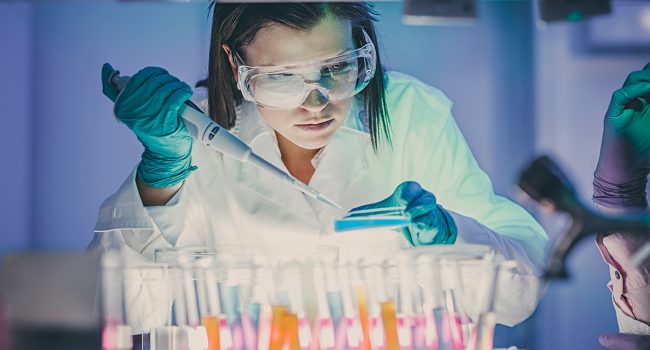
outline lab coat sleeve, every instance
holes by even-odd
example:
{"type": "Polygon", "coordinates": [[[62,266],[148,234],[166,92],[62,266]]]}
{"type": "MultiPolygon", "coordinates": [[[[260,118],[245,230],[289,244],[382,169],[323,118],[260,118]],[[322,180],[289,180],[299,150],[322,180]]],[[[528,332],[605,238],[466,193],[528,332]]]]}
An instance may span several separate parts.
{"type": "Polygon", "coordinates": [[[171,302],[172,298],[166,270],[161,268],[154,268],[148,265],[154,260],[155,249],[173,247],[169,239],[161,232],[161,228],[173,231],[178,227],[174,220],[178,215],[165,216],[166,212],[176,210],[182,205],[183,187],[170,202],[170,207],[155,207],[153,211],[143,206],[135,182],[135,170],[126,180],[117,192],[106,200],[100,208],[94,236],[89,249],[103,250],[119,248],[123,254],[125,266],[124,273],[124,289],[126,320],[135,334],[148,332],[153,328],[165,325],[169,320],[171,302]]]}
{"type": "Polygon", "coordinates": [[[448,113],[441,129],[433,139],[432,145],[430,136],[423,140],[424,144],[420,149],[429,151],[428,161],[422,169],[427,169],[427,174],[420,175],[423,181],[429,180],[425,187],[431,188],[438,199],[439,203],[449,211],[459,229],[456,244],[483,244],[492,247],[496,253],[507,259],[515,260],[519,265],[512,271],[506,271],[500,274],[496,304],[497,322],[508,325],[514,325],[529,317],[535,309],[541,293],[541,282],[539,277],[545,264],[546,250],[548,239],[543,229],[529,213],[515,203],[494,193],[491,181],[487,175],[478,165],[452,116],[448,113]]]}
{"type": "Polygon", "coordinates": [[[145,207],[142,203],[135,181],[135,169],[116,193],[107,199],[100,208],[96,226],[94,242],[105,240],[107,236],[118,235],[120,241],[130,249],[153,261],[155,248],[174,247],[183,229],[186,209],[185,192],[185,183],[180,189],[170,200],[166,206],[159,206],[145,207]]]}
{"type": "MultiPolygon", "coordinates": [[[[459,229],[456,244],[483,244],[492,247],[495,252],[507,259],[515,260],[518,264],[517,268],[501,274],[495,303],[498,323],[514,325],[529,317],[536,307],[542,288],[539,276],[545,264],[546,250],[548,238],[542,227],[522,208],[513,202],[494,193],[490,179],[477,163],[451,113],[452,102],[440,91],[405,75],[392,73],[388,78],[387,100],[393,132],[393,166],[402,170],[397,182],[410,180],[419,182],[423,187],[435,195],[439,204],[449,211],[459,229]]],[[[471,279],[463,283],[472,284],[471,279]]]]}

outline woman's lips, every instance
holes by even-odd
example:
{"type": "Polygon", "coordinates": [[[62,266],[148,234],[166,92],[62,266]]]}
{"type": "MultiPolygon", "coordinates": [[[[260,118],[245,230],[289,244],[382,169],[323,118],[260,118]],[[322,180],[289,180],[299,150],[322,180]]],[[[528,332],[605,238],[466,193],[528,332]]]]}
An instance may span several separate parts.
{"type": "Polygon", "coordinates": [[[301,129],[307,131],[320,131],[324,130],[330,126],[333,122],[335,118],[333,118],[320,123],[310,124],[297,124],[296,126],[301,129]]]}

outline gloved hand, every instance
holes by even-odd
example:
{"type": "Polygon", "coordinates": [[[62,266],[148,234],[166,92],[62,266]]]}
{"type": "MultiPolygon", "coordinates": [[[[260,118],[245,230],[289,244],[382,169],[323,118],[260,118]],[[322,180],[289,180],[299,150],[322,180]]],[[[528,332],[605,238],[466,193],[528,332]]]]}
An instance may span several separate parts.
{"type": "Polygon", "coordinates": [[[637,207],[642,208],[647,206],[645,193],[650,155],[650,107],[648,106],[650,97],[650,62],[640,71],[634,72],[629,75],[622,88],[614,92],[604,122],[604,128],[599,161],[594,176],[594,201],[599,204],[611,207],[622,208],[637,207]]]}
{"type": "Polygon", "coordinates": [[[192,140],[179,116],[183,112],[185,107],[184,103],[192,96],[192,90],[188,85],[169,74],[166,70],[156,67],[148,67],[141,70],[130,79],[122,92],[118,94],[116,90],[108,84],[108,78],[111,68],[109,64],[103,64],[102,75],[103,93],[116,103],[114,109],[116,118],[132,130],[145,148],[137,172],[137,176],[144,184],[158,188],[171,187],[185,180],[196,167],[191,165],[191,158],[192,140]]]}
{"type": "Polygon", "coordinates": [[[417,182],[407,181],[399,185],[395,190],[392,195],[379,202],[358,207],[351,211],[401,206],[405,208],[406,215],[411,218],[410,226],[402,228],[402,232],[407,241],[414,246],[438,244],[451,244],[455,243],[457,235],[457,229],[454,220],[446,210],[436,202],[436,197],[431,193],[423,189],[417,182]]]}
{"type": "Polygon", "coordinates": [[[599,340],[600,344],[605,348],[609,350],[650,350],[650,335],[643,335],[620,333],[615,333],[613,334],[604,334],[600,335],[599,340]]]}

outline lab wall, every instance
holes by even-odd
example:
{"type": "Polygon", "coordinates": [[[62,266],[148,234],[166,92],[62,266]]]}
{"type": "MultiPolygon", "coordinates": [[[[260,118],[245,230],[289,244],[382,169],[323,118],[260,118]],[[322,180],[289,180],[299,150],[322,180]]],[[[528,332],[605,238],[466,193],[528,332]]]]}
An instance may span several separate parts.
{"type": "MultiPolygon", "coordinates": [[[[4,131],[0,143],[4,162],[0,176],[2,187],[0,252],[28,249],[82,251],[91,240],[98,209],[103,200],[114,192],[138,163],[142,148],[131,132],[112,117],[112,104],[101,93],[100,68],[107,61],[128,76],[148,65],[161,66],[190,84],[206,76],[209,39],[207,2],[103,2],[93,3],[63,1],[52,3],[0,3],[0,60],[4,78],[0,80],[0,105],[4,131]]],[[[537,153],[552,153],[567,169],[585,200],[590,198],[592,173],[597,160],[603,116],[612,91],[619,87],[628,73],[642,67],[650,58],[649,54],[595,54],[575,49],[577,25],[568,23],[538,26],[532,3],[525,1],[481,1],[478,20],[472,25],[449,25],[433,27],[407,26],[401,23],[402,4],[398,2],[378,3],[380,44],[385,66],[414,76],[442,90],[454,103],[453,113],[481,166],[489,173],[498,192],[513,197],[513,181],[523,165],[537,153]]],[[[571,260],[572,281],[552,284],[536,313],[524,326],[502,332],[503,345],[516,345],[533,349],[597,348],[597,334],[617,329],[606,285],[607,270],[592,241],[581,244],[571,260]]],[[[549,230],[552,237],[560,231],[549,230]]]]}
{"type": "Polygon", "coordinates": [[[30,136],[32,123],[31,116],[33,102],[31,94],[32,20],[32,8],[27,4],[10,4],[0,3],[0,67],[4,67],[0,83],[0,98],[2,129],[0,140],[0,152],[2,163],[0,174],[1,192],[0,203],[0,251],[17,250],[25,249],[31,245],[31,206],[33,199],[31,188],[33,176],[33,149],[30,136]]]}

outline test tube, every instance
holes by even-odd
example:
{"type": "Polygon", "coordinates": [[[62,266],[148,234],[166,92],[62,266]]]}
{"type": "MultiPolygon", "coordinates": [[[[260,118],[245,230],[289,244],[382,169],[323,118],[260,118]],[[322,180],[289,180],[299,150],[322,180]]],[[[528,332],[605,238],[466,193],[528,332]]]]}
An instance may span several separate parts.
{"type": "Polygon", "coordinates": [[[360,277],[360,266],[357,264],[350,264],[349,269],[351,288],[353,291],[353,295],[357,305],[358,309],[359,322],[361,327],[362,343],[361,348],[364,350],[371,350],[372,348],[370,330],[370,317],[368,307],[368,301],[366,287],[360,277]]]}
{"type": "Polygon", "coordinates": [[[270,339],[268,349],[271,350],[281,350],[284,344],[285,328],[285,316],[288,312],[287,306],[283,305],[274,305],[272,308],[272,315],[271,324],[270,339]]]}
{"type": "Polygon", "coordinates": [[[361,323],[358,314],[359,309],[354,302],[352,285],[354,284],[350,277],[348,264],[338,267],[338,279],[340,283],[341,298],[343,311],[343,321],[338,324],[336,339],[337,344],[336,346],[337,350],[345,350],[343,349],[357,350],[361,349],[363,345],[363,333],[361,323]]]}
{"type": "Polygon", "coordinates": [[[318,334],[319,350],[333,350],[335,346],[335,341],[334,324],[330,312],[330,305],[328,302],[328,296],[325,289],[325,273],[323,264],[319,262],[313,266],[313,279],[316,297],[316,313],[317,315],[316,326],[318,330],[318,334]]]}
{"type": "Polygon", "coordinates": [[[125,305],[124,295],[125,291],[125,267],[122,254],[118,249],[110,249],[102,255],[102,303],[104,318],[104,323],[102,333],[102,350],[116,350],[131,349],[132,345],[131,328],[126,324],[125,305]]]}
{"type": "MultiPolygon", "coordinates": [[[[214,308],[214,282],[209,273],[215,258],[216,251],[203,247],[160,248],[155,251],[155,260],[160,263],[170,264],[173,268],[172,285],[174,297],[173,310],[173,323],[169,326],[156,329],[152,342],[158,349],[177,348],[185,348],[192,350],[217,349],[216,340],[223,341],[219,333],[218,316],[211,313],[214,308]]],[[[224,349],[219,345],[218,349],[224,349]]]]}

